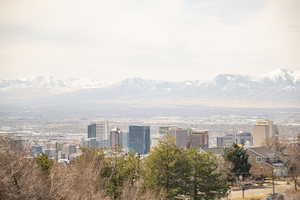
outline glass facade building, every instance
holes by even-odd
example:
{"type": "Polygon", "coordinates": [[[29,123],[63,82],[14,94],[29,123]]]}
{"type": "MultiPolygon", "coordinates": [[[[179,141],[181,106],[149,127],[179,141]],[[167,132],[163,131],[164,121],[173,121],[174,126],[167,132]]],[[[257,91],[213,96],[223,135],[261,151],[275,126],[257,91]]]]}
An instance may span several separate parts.
{"type": "Polygon", "coordinates": [[[128,151],[133,152],[143,155],[149,153],[150,149],[151,140],[150,139],[150,127],[148,126],[129,126],[129,130],[127,138],[128,151]]]}

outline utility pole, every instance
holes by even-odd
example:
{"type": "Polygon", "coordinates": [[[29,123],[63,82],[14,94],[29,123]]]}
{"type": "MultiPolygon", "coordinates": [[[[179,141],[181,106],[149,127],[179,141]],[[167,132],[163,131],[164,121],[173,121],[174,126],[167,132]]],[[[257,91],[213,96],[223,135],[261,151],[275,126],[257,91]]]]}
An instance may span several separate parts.
{"type": "Polygon", "coordinates": [[[244,196],[245,190],[244,185],[242,185],[242,199],[245,199],[245,194],[244,196]]]}
{"type": "Polygon", "coordinates": [[[274,173],[274,168],[272,168],[272,186],[273,196],[275,193],[275,186],[274,173]]]}
{"type": "Polygon", "coordinates": [[[242,199],[244,200],[245,198],[245,188],[243,182],[243,175],[240,175],[239,177],[239,181],[240,187],[242,191],[242,199]]]}

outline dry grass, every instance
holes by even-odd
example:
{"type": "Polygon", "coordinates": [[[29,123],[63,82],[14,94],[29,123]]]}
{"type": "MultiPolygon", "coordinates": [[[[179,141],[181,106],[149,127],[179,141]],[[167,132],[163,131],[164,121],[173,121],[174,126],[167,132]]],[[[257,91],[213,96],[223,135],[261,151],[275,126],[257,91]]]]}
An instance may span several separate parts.
{"type": "Polygon", "coordinates": [[[291,190],[287,190],[285,193],[285,200],[300,200],[300,191],[291,190]]]}
{"type": "Polygon", "coordinates": [[[232,200],[251,200],[258,199],[262,199],[266,197],[266,195],[262,194],[258,194],[254,195],[247,195],[244,199],[241,197],[232,198],[232,200]]]}

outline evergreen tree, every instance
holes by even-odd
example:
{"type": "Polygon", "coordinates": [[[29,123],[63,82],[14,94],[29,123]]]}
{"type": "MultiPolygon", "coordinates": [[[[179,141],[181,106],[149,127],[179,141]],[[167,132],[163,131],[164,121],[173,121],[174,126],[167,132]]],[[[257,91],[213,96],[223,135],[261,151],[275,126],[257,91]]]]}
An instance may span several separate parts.
{"type": "Polygon", "coordinates": [[[201,153],[196,149],[192,148],[192,149],[187,150],[187,155],[189,159],[189,163],[191,164],[190,177],[189,187],[191,192],[190,191],[190,196],[192,200],[211,200],[222,197],[226,194],[229,188],[225,174],[217,171],[218,166],[217,161],[215,157],[208,153],[201,153]]]}
{"type": "Polygon", "coordinates": [[[146,188],[159,192],[163,190],[166,194],[166,199],[173,199],[177,196],[186,194],[188,190],[188,184],[190,166],[186,155],[183,149],[175,145],[175,139],[168,135],[160,141],[158,145],[150,152],[149,156],[145,158],[144,165],[144,180],[146,188]]]}
{"type": "Polygon", "coordinates": [[[104,166],[101,170],[101,175],[103,179],[104,177],[104,186],[107,196],[110,196],[112,200],[120,199],[121,196],[124,183],[128,183],[132,186],[137,180],[139,175],[139,169],[140,157],[133,153],[126,154],[122,154],[122,152],[118,151],[112,153],[112,156],[105,159],[103,164],[104,166]]]}
{"type": "Polygon", "coordinates": [[[231,165],[230,169],[232,174],[237,178],[241,176],[244,178],[250,175],[249,170],[250,172],[251,165],[248,161],[248,158],[249,156],[246,149],[245,150],[243,146],[236,145],[238,144],[233,144],[233,146],[229,148],[225,149],[224,158],[227,162],[228,161],[231,165]]]}
{"type": "Polygon", "coordinates": [[[35,158],[35,161],[39,168],[40,166],[41,170],[47,173],[49,173],[50,170],[53,165],[54,161],[50,159],[49,159],[48,155],[44,154],[41,154],[35,158]]]}

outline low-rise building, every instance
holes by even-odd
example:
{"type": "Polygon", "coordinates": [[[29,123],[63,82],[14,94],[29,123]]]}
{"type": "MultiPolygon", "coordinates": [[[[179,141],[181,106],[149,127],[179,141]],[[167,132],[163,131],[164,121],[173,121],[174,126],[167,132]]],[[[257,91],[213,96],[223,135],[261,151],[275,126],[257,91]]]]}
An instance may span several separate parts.
{"type": "Polygon", "coordinates": [[[251,170],[252,175],[257,176],[270,177],[274,175],[275,176],[286,176],[288,175],[288,171],[285,164],[285,159],[280,153],[273,150],[267,147],[250,147],[252,148],[247,148],[247,153],[249,154],[249,158],[248,159],[251,165],[252,165],[251,170]]]}
{"type": "Polygon", "coordinates": [[[235,140],[235,135],[231,134],[228,134],[222,137],[217,137],[217,147],[230,147],[235,143],[236,139],[235,140]]]}

